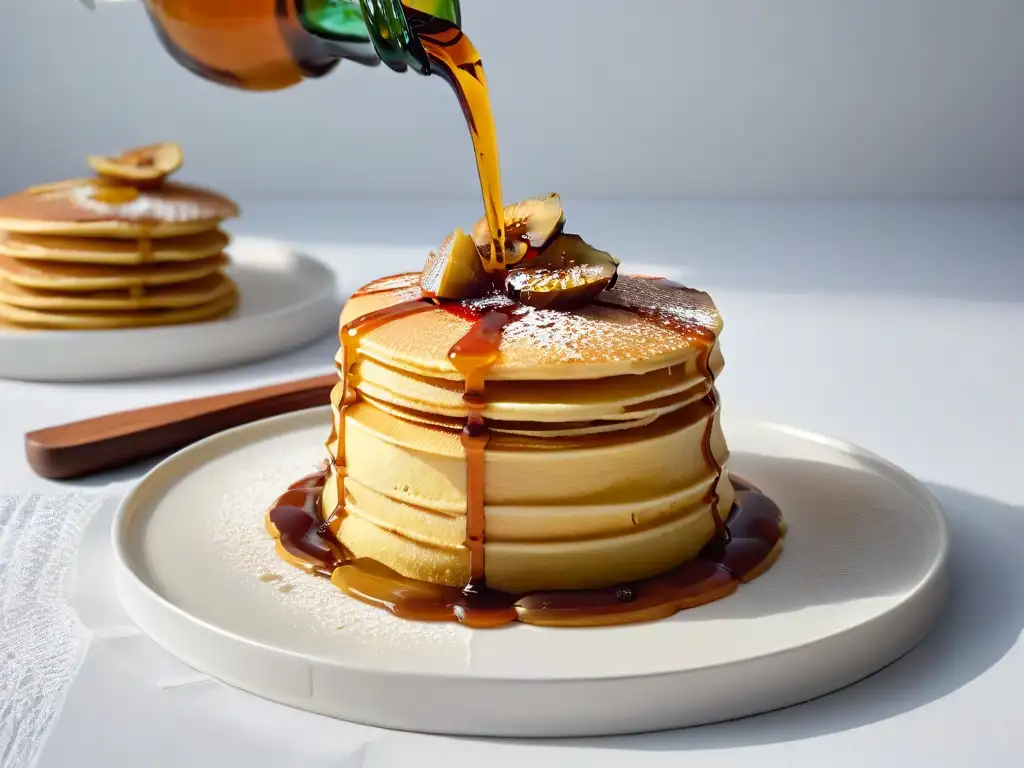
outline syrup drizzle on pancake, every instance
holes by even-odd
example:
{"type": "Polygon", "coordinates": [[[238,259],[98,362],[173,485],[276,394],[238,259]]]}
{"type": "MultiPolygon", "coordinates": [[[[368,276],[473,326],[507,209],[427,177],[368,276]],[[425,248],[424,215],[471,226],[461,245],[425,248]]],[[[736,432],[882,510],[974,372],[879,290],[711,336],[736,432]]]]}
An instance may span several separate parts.
{"type": "MultiPolygon", "coordinates": [[[[490,435],[483,414],[486,403],[485,383],[488,371],[498,360],[503,330],[526,310],[515,302],[435,303],[425,299],[407,300],[359,317],[341,328],[342,360],[338,365],[343,389],[339,415],[328,442],[339,446],[335,466],[340,477],[344,477],[344,439],[345,411],[360,399],[351,377],[360,338],[387,323],[426,311],[442,308],[472,323],[468,332],[451,348],[448,358],[463,377],[467,419],[461,435],[467,466],[466,547],[470,556],[470,583],[462,589],[407,579],[371,558],[351,559],[337,537],[344,511],[344,491],[338,508],[326,515],[319,503],[330,472],[329,465],[292,485],[271,507],[266,517],[268,531],[277,539],[278,552],[291,564],[326,578],[349,596],[409,619],[461,622],[474,627],[493,627],[516,621],[554,625],[595,625],[650,620],[722,598],[769,568],[779,553],[785,528],[778,506],[756,488],[733,477],[737,498],[726,520],[720,515],[718,487],[724,472],[710,445],[719,402],[710,360],[718,337],[714,331],[699,321],[700,302],[681,303],[682,311],[670,304],[615,301],[595,301],[598,305],[635,314],[702,344],[697,364],[708,385],[704,401],[710,411],[702,441],[703,456],[716,475],[708,494],[717,534],[696,558],[664,574],[607,589],[513,595],[489,589],[484,580],[485,509],[484,505],[485,451],[490,435]]],[[[409,289],[414,274],[381,279],[357,292],[357,296],[409,289]]],[[[661,288],[698,294],[661,278],[649,278],[661,288]]]]}
{"type": "Polygon", "coordinates": [[[138,246],[139,262],[143,264],[149,264],[153,262],[154,258],[154,250],[151,235],[151,228],[146,225],[142,225],[142,234],[138,240],[138,246]]]}
{"type": "Polygon", "coordinates": [[[332,432],[329,442],[336,441],[340,447],[334,464],[341,470],[344,466],[344,439],[345,411],[358,401],[358,394],[351,381],[351,368],[355,364],[359,340],[367,333],[390,322],[436,308],[436,305],[425,299],[414,299],[396,304],[361,316],[342,327],[339,334],[342,347],[342,360],[335,364],[341,376],[344,389],[338,421],[332,432]]]}
{"type": "Polygon", "coordinates": [[[466,544],[470,554],[471,587],[484,581],[485,511],[484,507],[485,449],[490,436],[483,414],[487,403],[484,389],[487,372],[498,360],[502,329],[514,319],[514,310],[497,310],[487,312],[476,321],[465,336],[452,347],[448,356],[453,366],[463,375],[465,382],[463,400],[466,404],[468,415],[461,437],[467,460],[467,489],[466,544]]]}
{"type": "MultiPolygon", "coordinates": [[[[720,500],[718,489],[721,482],[723,467],[715,455],[711,444],[715,419],[718,413],[718,393],[710,360],[718,338],[708,327],[663,309],[596,300],[597,305],[630,312],[678,333],[692,341],[703,345],[698,357],[698,369],[707,382],[708,392],[704,399],[712,411],[706,422],[702,442],[702,450],[705,461],[717,475],[709,490],[709,499],[717,536],[727,541],[731,535],[719,508],[720,500]]],[[[654,277],[662,286],[685,290],[682,286],[654,277]]]]}

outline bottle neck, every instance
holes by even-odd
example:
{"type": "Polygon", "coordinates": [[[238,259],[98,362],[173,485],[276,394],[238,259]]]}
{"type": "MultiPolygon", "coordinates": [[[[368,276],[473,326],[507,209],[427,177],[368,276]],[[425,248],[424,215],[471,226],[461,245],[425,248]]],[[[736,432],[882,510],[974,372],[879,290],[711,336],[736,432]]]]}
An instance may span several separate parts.
{"type": "Polygon", "coordinates": [[[394,71],[403,72],[410,69],[421,74],[430,74],[431,68],[430,60],[415,31],[417,20],[428,16],[444,19],[458,27],[461,23],[459,0],[346,0],[296,0],[299,20],[306,31],[328,45],[339,58],[346,58],[368,65],[375,65],[382,62],[394,71]]]}

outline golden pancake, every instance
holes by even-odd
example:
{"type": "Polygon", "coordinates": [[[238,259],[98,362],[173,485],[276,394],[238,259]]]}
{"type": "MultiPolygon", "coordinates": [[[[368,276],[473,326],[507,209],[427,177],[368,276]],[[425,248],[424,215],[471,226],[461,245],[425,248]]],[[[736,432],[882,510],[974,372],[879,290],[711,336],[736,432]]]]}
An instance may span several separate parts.
{"type": "MultiPolygon", "coordinates": [[[[488,400],[482,413],[500,429],[508,422],[573,422],[603,420],[636,420],[676,403],[678,398],[697,389],[699,397],[706,393],[705,378],[698,368],[696,358],[681,364],[642,374],[628,374],[591,380],[584,385],[567,387],[563,381],[496,380],[488,383],[488,400]]],[[[370,358],[361,358],[353,364],[352,376],[355,387],[362,396],[407,411],[427,411],[433,414],[464,419],[463,382],[442,378],[431,378],[406,372],[380,363],[370,358]]],[[[717,375],[725,364],[717,345],[708,362],[711,372],[717,375]]],[[[335,362],[341,364],[340,352],[335,362]]]]}
{"type": "Polygon", "coordinates": [[[234,284],[226,275],[215,273],[188,282],[150,287],[136,286],[125,290],[85,291],[65,292],[27,288],[13,283],[6,279],[0,279],[0,302],[10,307],[44,311],[66,312],[147,310],[158,309],[185,308],[210,303],[235,292],[234,284]]]}
{"type": "Polygon", "coordinates": [[[0,199],[0,230],[21,233],[53,235],[122,238],[162,238],[188,235],[215,229],[223,220],[237,216],[239,212],[237,205],[226,197],[195,186],[166,182],[156,189],[108,186],[106,181],[84,179],[38,187],[0,199]]]}
{"type": "MultiPolygon", "coordinates": [[[[607,291],[602,300],[568,312],[544,309],[528,311],[502,331],[500,358],[488,372],[488,380],[587,380],[628,374],[633,375],[685,364],[699,356],[704,343],[624,307],[628,306],[654,314],[668,311],[682,325],[692,326],[694,333],[718,335],[723,323],[708,294],[657,280],[622,275],[614,291],[607,291]]],[[[462,376],[450,365],[449,351],[468,331],[473,323],[462,315],[487,311],[490,298],[457,302],[458,309],[415,314],[378,326],[360,338],[359,354],[393,368],[429,378],[460,380],[462,376]]],[[[422,297],[417,274],[391,279],[392,288],[384,291],[372,283],[347,302],[341,317],[342,324],[371,312],[422,297]]]]}
{"type": "MultiPolygon", "coordinates": [[[[487,586],[505,591],[594,589],[651,576],[696,556],[715,534],[734,497],[726,468],[729,456],[711,386],[725,364],[715,341],[723,324],[709,295],[659,280],[624,275],[598,301],[567,311],[519,307],[511,310],[487,373],[481,412],[487,426],[483,496],[485,525],[484,574],[487,586]]],[[[334,527],[341,543],[356,557],[371,558],[406,578],[459,587],[471,582],[469,462],[462,435],[467,416],[465,379],[450,354],[492,308],[509,302],[500,296],[423,306],[418,273],[378,281],[357,292],[342,311],[342,325],[396,307],[386,323],[370,323],[357,336],[354,360],[339,350],[338,361],[348,364],[349,383],[361,402],[342,408],[346,385],[339,383],[332,395],[335,428],[327,444],[330,468],[322,499],[324,510],[344,508],[334,527]]]]}
{"type": "Polygon", "coordinates": [[[183,262],[207,259],[224,251],[230,240],[226,233],[215,228],[197,234],[157,240],[141,240],[52,236],[0,232],[0,256],[25,260],[66,262],[70,263],[127,265],[172,262],[183,262]]]}
{"type": "Polygon", "coordinates": [[[134,311],[74,312],[70,311],[43,311],[13,306],[0,302],[0,321],[12,326],[28,329],[73,330],[96,330],[138,328],[191,323],[217,319],[226,316],[236,307],[237,293],[233,290],[208,303],[177,309],[134,311]]]}
{"type": "Polygon", "coordinates": [[[24,260],[0,256],[0,278],[11,284],[28,289],[63,292],[84,292],[149,287],[194,281],[217,273],[230,262],[225,254],[220,254],[207,258],[184,262],[168,262],[136,266],[115,266],[24,260]]]}

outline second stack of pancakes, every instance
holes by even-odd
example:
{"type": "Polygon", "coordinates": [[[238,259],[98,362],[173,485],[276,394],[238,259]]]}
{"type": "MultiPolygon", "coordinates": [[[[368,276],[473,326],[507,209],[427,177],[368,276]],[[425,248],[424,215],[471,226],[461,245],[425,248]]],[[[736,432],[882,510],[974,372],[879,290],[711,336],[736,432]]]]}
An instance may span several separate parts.
{"type": "Polygon", "coordinates": [[[102,171],[97,176],[37,187],[0,199],[0,322],[9,326],[40,329],[85,330],[158,326],[210,320],[231,313],[237,302],[237,289],[226,273],[228,236],[220,229],[223,221],[238,215],[238,208],[230,199],[206,190],[166,180],[181,164],[180,150],[174,145],[156,145],[133,150],[113,159],[97,158],[91,164],[102,171]]]}

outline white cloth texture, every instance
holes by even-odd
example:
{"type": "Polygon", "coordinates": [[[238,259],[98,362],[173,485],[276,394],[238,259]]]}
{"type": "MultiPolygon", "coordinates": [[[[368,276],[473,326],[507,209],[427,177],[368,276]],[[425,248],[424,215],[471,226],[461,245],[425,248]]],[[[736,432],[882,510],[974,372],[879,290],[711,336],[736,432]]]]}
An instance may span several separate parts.
{"type": "Polygon", "coordinates": [[[49,729],[60,709],[88,648],[89,634],[68,603],[66,586],[85,527],[104,501],[104,495],[96,493],[69,493],[49,496],[0,494],[0,765],[4,768],[28,768],[34,764],[49,729]]]}

